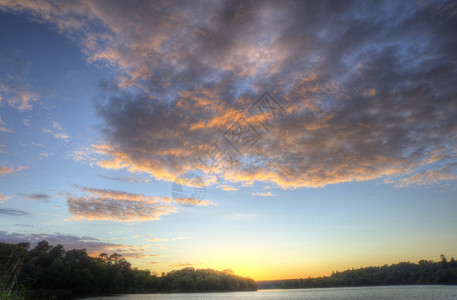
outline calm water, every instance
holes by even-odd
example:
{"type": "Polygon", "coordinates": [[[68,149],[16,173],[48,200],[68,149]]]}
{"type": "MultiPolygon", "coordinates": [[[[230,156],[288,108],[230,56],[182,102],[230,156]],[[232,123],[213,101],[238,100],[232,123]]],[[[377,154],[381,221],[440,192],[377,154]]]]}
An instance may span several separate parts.
{"type": "Polygon", "coordinates": [[[364,299],[375,300],[438,300],[442,300],[457,299],[457,286],[385,286],[383,287],[371,287],[311,289],[275,290],[260,290],[256,292],[211,293],[173,294],[125,295],[114,297],[85,298],[88,299],[132,300],[153,300],[157,299],[172,300],[182,299],[187,300],[211,299],[222,300],[253,300],[260,299],[283,300],[296,300],[300,299],[313,300],[360,300],[364,299]]]}

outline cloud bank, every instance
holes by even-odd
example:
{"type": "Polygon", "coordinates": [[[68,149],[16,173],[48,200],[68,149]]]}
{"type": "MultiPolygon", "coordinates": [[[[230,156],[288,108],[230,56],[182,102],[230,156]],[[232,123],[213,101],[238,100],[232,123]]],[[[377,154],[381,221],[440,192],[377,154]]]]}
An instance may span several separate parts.
{"type": "MultiPolygon", "coordinates": [[[[144,172],[160,180],[171,181],[181,172],[202,168],[201,157],[221,141],[225,132],[243,116],[250,121],[247,109],[267,90],[285,109],[284,117],[276,119],[269,128],[256,127],[261,138],[242,156],[225,144],[227,156],[233,157],[234,167],[226,171],[219,164],[212,169],[230,182],[248,184],[259,181],[285,188],[316,187],[345,182],[383,179],[398,186],[455,180],[457,140],[457,40],[454,35],[457,24],[457,7],[454,2],[340,1],[309,1],[303,2],[251,1],[197,2],[166,1],[158,2],[88,1],[61,2],[0,0],[0,9],[10,12],[30,14],[34,19],[52,24],[60,32],[75,39],[89,62],[111,68],[114,78],[100,83],[104,96],[97,102],[97,110],[104,123],[104,142],[81,150],[76,157],[108,169],[126,169],[133,173],[144,172]]],[[[103,218],[102,208],[121,219],[132,219],[135,215],[120,216],[117,206],[110,206],[98,195],[94,205],[85,198],[69,198],[69,204],[75,217],[82,210],[87,218],[103,218]]],[[[147,214],[158,216],[154,209],[147,214]]]]}

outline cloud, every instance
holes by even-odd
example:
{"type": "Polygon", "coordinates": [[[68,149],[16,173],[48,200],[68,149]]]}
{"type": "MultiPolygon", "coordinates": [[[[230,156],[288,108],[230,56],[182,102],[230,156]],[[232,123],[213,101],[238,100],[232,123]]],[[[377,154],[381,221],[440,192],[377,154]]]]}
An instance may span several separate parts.
{"type": "MultiPolygon", "coordinates": [[[[31,92],[26,80],[29,64],[25,59],[15,55],[7,48],[0,46],[0,66],[2,66],[2,72],[0,75],[0,103],[5,102],[10,106],[21,111],[32,109],[32,103],[38,100],[38,96],[31,92]]],[[[2,5],[0,2],[0,10],[2,5]]]]}
{"type": "Polygon", "coordinates": [[[28,117],[23,120],[23,124],[28,127],[31,128],[32,128],[30,124],[31,117],[30,116],[28,117]]]}
{"type": "Polygon", "coordinates": [[[67,142],[69,142],[68,141],[70,137],[69,135],[63,132],[56,132],[50,129],[42,129],[43,134],[44,133],[51,134],[54,138],[63,140],[67,142]]]}
{"type": "Polygon", "coordinates": [[[15,216],[26,216],[30,215],[29,213],[21,210],[4,208],[0,208],[0,214],[10,215],[15,216]]]}
{"type": "Polygon", "coordinates": [[[252,193],[253,196],[259,196],[268,197],[275,196],[275,195],[268,191],[269,192],[260,192],[252,193]]]}
{"type": "Polygon", "coordinates": [[[0,175],[10,174],[11,173],[15,171],[11,168],[5,167],[4,166],[0,166],[0,175]]]}
{"type": "Polygon", "coordinates": [[[145,253],[146,248],[143,246],[135,246],[101,242],[96,238],[88,236],[82,236],[82,237],[66,234],[54,233],[50,234],[46,233],[18,233],[14,232],[10,233],[0,230],[0,241],[7,243],[14,243],[29,242],[33,248],[40,241],[45,240],[54,246],[61,244],[66,250],[79,249],[86,249],[88,254],[92,256],[96,256],[102,253],[116,253],[120,254],[125,258],[139,258],[158,257],[159,255],[145,253]]]}
{"type": "Polygon", "coordinates": [[[171,239],[173,241],[182,240],[189,239],[189,237],[182,237],[181,236],[171,239]]]}
{"type": "Polygon", "coordinates": [[[453,181],[457,179],[457,163],[450,163],[439,169],[435,170],[424,170],[413,175],[403,178],[396,182],[395,181],[395,186],[399,187],[403,187],[411,185],[423,185],[436,183],[440,182],[453,181]]]}
{"type": "Polygon", "coordinates": [[[62,127],[58,122],[54,121],[52,126],[54,129],[62,131],[63,129],[62,127]]]}
{"type": "Polygon", "coordinates": [[[93,237],[87,236],[82,236],[81,238],[82,240],[93,241],[99,241],[99,239],[93,237]]]}
{"type": "Polygon", "coordinates": [[[49,203],[50,196],[42,193],[39,193],[35,194],[27,195],[27,200],[31,201],[38,200],[42,201],[46,203],[49,203]]]}
{"type": "Polygon", "coordinates": [[[0,240],[7,243],[14,243],[29,242],[33,248],[38,242],[44,240],[48,241],[51,245],[55,245],[60,244],[64,246],[66,250],[77,249],[87,249],[89,254],[90,253],[97,251],[103,250],[107,247],[111,247],[115,246],[119,247],[119,245],[112,244],[100,242],[96,239],[91,237],[80,237],[72,235],[68,235],[56,233],[51,234],[43,233],[15,233],[17,232],[10,233],[0,230],[0,240]]]}
{"type": "Polygon", "coordinates": [[[72,151],[69,156],[74,160],[80,162],[84,162],[89,164],[92,166],[94,166],[99,158],[99,155],[102,155],[103,153],[97,151],[96,146],[92,145],[91,147],[82,147],[77,150],[72,151]]]}
{"type": "Polygon", "coordinates": [[[5,195],[0,192],[0,203],[6,202],[10,197],[6,195],[5,195]]]}
{"type": "Polygon", "coordinates": [[[140,178],[132,176],[114,177],[104,176],[100,176],[100,177],[111,180],[128,182],[131,183],[147,183],[151,181],[150,179],[144,178],[140,178]]]}
{"type": "Polygon", "coordinates": [[[135,194],[118,191],[87,188],[82,188],[82,192],[84,192],[88,195],[81,197],[68,197],[67,201],[72,220],[108,220],[120,222],[126,222],[147,221],[158,220],[163,215],[167,215],[176,212],[177,208],[170,205],[171,201],[169,197],[154,197],[141,194],[135,194]]]}
{"type": "Polygon", "coordinates": [[[0,166],[0,176],[3,175],[9,174],[21,171],[22,170],[26,169],[29,167],[23,166],[19,166],[15,168],[6,167],[4,166],[0,166]]]}
{"type": "Polygon", "coordinates": [[[97,111],[103,122],[104,141],[73,153],[74,158],[102,168],[149,174],[156,179],[172,182],[177,175],[190,170],[203,169],[210,160],[207,154],[219,147],[224,158],[233,157],[233,168],[227,169],[219,164],[212,169],[229,183],[240,183],[244,186],[259,181],[286,189],[304,187],[321,187],[331,184],[389,178],[394,182],[435,182],[451,179],[436,159],[445,159],[451,164],[456,161],[457,109],[455,99],[457,95],[457,64],[455,31],[457,19],[452,2],[402,2],[326,1],[283,3],[279,2],[214,2],[198,5],[172,2],[153,2],[139,6],[117,2],[69,2],[58,5],[50,2],[23,1],[19,3],[5,2],[0,6],[6,11],[30,14],[36,19],[53,24],[61,33],[77,40],[89,62],[114,70],[116,80],[101,82],[100,87],[106,97],[97,100],[97,111]],[[246,153],[238,154],[222,136],[243,116],[253,124],[261,137],[246,153]],[[284,117],[269,119],[269,113],[258,114],[257,119],[248,116],[247,110],[265,91],[269,91],[285,109],[284,117]],[[440,149],[440,156],[433,152],[440,149]]]}
{"type": "Polygon", "coordinates": [[[147,240],[155,243],[156,242],[168,241],[170,239],[164,238],[150,238],[152,239],[149,239],[147,240]]]}
{"type": "Polygon", "coordinates": [[[217,187],[225,191],[237,191],[238,189],[238,188],[228,185],[220,185],[217,187]]]}
{"type": "MultiPolygon", "coordinates": [[[[5,122],[2,121],[1,116],[0,117],[0,132],[8,133],[12,133],[12,131],[2,126],[6,125],[5,122]]],[[[1,96],[0,98],[0,103],[1,101],[1,96]]]]}
{"type": "Polygon", "coordinates": [[[196,264],[188,263],[172,263],[174,264],[170,264],[169,267],[186,267],[193,266],[196,264]]]}

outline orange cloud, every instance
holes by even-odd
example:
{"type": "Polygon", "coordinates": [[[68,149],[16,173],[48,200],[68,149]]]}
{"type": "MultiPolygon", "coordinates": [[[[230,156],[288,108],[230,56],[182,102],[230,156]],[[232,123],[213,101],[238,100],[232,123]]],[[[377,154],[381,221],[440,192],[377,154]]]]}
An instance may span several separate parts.
{"type": "Polygon", "coordinates": [[[3,175],[11,173],[14,171],[12,168],[4,167],[5,166],[0,166],[0,175],[3,175]]]}
{"type": "Polygon", "coordinates": [[[397,187],[403,187],[411,185],[423,185],[435,183],[443,181],[457,180],[457,174],[453,173],[449,172],[451,171],[442,169],[443,170],[429,170],[419,173],[413,175],[409,177],[403,178],[394,184],[397,187]]]}
{"type": "Polygon", "coordinates": [[[149,239],[147,240],[155,243],[156,242],[168,241],[168,239],[166,238],[150,238],[152,239],[149,239]]]}
{"type": "Polygon", "coordinates": [[[192,263],[187,263],[183,262],[185,263],[174,263],[169,265],[169,267],[179,267],[177,268],[186,267],[192,266],[196,265],[192,263]]]}
{"type": "Polygon", "coordinates": [[[267,197],[276,196],[274,195],[270,192],[269,191],[267,192],[262,192],[252,193],[253,196],[260,196],[267,197]]]}
{"type": "Polygon", "coordinates": [[[239,189],[237,188],[232,186],[226,185],[218,185],[220,186],[216,186],[220,189],[221,189],[225,191],[236,191],[239,189]]]}
{"type": "Polygon", "coordinates": [[[81,190],[89,194],[84,197],[68,197],[67,200],[71,216],[70,220],[107,220],[119,222],[129,222],[159,220],[161,216],[176,212],[177,208],[169,205],[171,201],[168,197],[153,197],[140,194],[134,194],[116,191],[84,188],[81,190]]]}
{"type": "Polygon", "coordinates": [[[6,167],[4,166],[0,166],[0,176],[21,171],[21,170],[28,169],[28,167],[26,166],[19,166],[15,168],[6,167]]]}

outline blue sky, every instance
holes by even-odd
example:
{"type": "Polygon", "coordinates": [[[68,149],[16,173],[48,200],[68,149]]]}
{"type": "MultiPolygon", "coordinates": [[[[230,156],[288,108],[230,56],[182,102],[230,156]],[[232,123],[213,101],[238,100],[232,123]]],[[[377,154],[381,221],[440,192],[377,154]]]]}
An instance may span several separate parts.
{"type": "Polygon", "coordinates": [[[287,5],[276,2],[198,2],[193,5],[183,2],[104,2],[78,1],[69,3],[0,1],[0,242],[37,242],[44,239],[69,248],[86,248],[90,254],[119,252],[136,266],[159,273],[183,267],[226,269],[260,280],[328,275],[335,270],[423,259],[438,259],[440,254],[455,256],[457,248],[456,190],[457,168],[456,39],[453,29],[457,23],[455,2],[306,2],[287,5]],[[206,196],[194,206],[181,206],[172,199],[171,186],[176,177],[186,172],[198,172],[206,182],[206,196]],[[235,126],[254,129],[258,140],[247,149],[253,135],[246,137],[247,150],[239,153],[227,143],[235,126]],[[284,109],[282,115],[257,112],[250,116],[248,109],[267,91],[284,109]],[[229,168],[220,161],[209,175],[205,166],[213,163],[205,153],[213,151],[215,142],[232,161],[229,168]]]}

